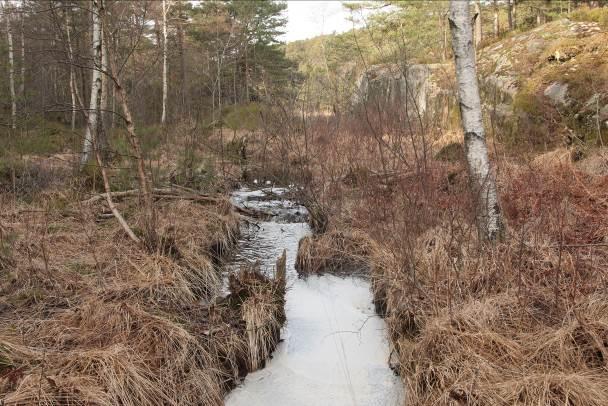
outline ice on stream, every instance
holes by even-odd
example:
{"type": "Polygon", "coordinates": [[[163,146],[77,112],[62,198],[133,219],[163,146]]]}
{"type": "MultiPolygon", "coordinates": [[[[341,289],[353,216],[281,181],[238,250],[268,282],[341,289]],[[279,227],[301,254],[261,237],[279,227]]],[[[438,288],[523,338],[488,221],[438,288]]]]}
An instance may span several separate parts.
{"type": "MultiPolygon", "coordinates": [[[[238,406],[361,405],[403,405],[403,384],[388,367],[389,349],[385,322],[375,314],[369,282],[361,278],[351,277],[345,278],[329,275],[298,278],[294,266],[299,240],[310,233],[307,223],[284,223],[279,213],[277,221],[267,221],[245,228],[239,244],[238,252],[229,268],[236,269],[240,263],[260,261],[263,268],[270,272],[278,256],[287,249],[287,281],[286,308],[287,322],[282,332],[283,339],[264,368],[247,375],[243,382],[226,397],[226,406],[238,406]]],[[[289,210],[302,206],[283,200],[263,200],[267,192],[243,190],[233,195],[233,201],[245,205],[285,207],[289,210]]]]}

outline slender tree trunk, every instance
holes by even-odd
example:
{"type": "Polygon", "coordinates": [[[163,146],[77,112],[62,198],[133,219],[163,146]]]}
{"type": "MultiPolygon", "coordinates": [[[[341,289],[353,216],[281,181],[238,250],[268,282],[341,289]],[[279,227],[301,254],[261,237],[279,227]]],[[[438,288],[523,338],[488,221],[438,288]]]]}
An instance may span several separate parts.
{"type": "Polygon", "coordinates": [[[501,235],[503,229],[498,197],[494,178],[491,172],[482,118],[481,103],[475,61],[475,52],[472,46],[472,30],[468,2],[456,0],[450,0],[450,22],[452,34],[452,45],[454,51],[460,108],[463,128],[465,136],[465,149],[471,188],[477,202],[476,213],[479,232],[481,239],[494,240],[501,235]]]}
{"type": "Polygon", "coordinates": [[[99,120],[101,129],[98,133],[100,138],[97,141],[97,147],[103,151],[102,156],[105,159],[107,155],[106,151],[108,146],[107,134],[106,129],[107,129],[108,105],[108,52],[107,54],[108,48],[106,42],[106,38],[103,34],[103,27],[102,25],[101,46],[101,68],[102,72],[101,79],[100,106],[99,110],[100,114],[99,120]]]}
{"type": "Polygon", "coordinates": [[[439,13],[440,23],[443,38],[442,55],[442,61],[445,61],[447,58],[448,38],[446,22],[446,16],[441,12],[439,13]]]}
{"type": "Polygon", "coordinates": [[[93,6],[93,39],[92,44],[93,64],[91,90],[88,119],[88,124],[86,127],[80,166],[82,167],[87,163],[90,158],[93,145],[93,132],[97,127],[99,104],[101,97],[102,86],[101,69],[101,40],[102,30],[100,14],[103,10],[103,0],[92,0],[93,6]]]}
{"type": "Polygon", "coordinates": [[[16,129],[16,116],[17,112],[16,101],[15,85],[14,74],[14,64],[13,41],[11,23],[11,13],[9,9],[10,5],[9,6],[8,0],[5,0],[4,7],[7,31],[8,50],[9,62],[9,83],[11,99],[11,125],[12,129],[16,129]]]}
{"type": "Polygon", "coordinates": [[[499,11],[497,0],[493,0],[494,21],[494,25],[493,23],[494,29],[494,36],[497,37],[500,35],[499,11]]]}
{"type": "Polygon", "coordinates": [[[512,0],[507,0],[507,5],[508,23],[508,27],[510,31],[514,29],[513,18],[513,9],[512,0]]]}
{"type": "Polygon", "coordinates": [[[25,101],[25,74],[26,70],[25,51],[25,46],[24,23],[24,14],[22,11],[20,20],[21,24],[20,30],[21,50],[21,74],[20,91],[19,93],[24,103],[25,101]]]}
{"type": "Polygon", "coordinates": [[[148,248],[153,249],[157,248],[158,239],[156,231],[156,216],[150,179],[146,171],[144,158],[133,120],[126,93],[120,82],[116,60],[112,55],[108,55],[111,78],[114,84],[115,93],[117,100],[121,106],[131,148],[137,164],[137,177],[142,200],[144,205],[144,225],[145,241],[148,248]]]}
{"type": "Polygon", "coordinates": [[[250,102],[249,87],[249,71],[248,58],[247,45],[245,45],[245,93],[246,101],[244,102],[248,103],[250,102]]]}
{"type": "Polygon", "coordinates": [[[76,113],[76,87],[74,70],[73,55],[73,51],[71,39],[71,20],[68,15],[66,19],[67,46],[68,50],[69,65],[69,83],[71,99],[71,130],[74,131],[75,129],[76,113]]]}
{"type": "Polygon", "coordinates": [[[512,14],[513,28],[516,29],[518,25],[517,24],[517,0],[511,0],[512,2],[512,14]]]}
{"type": "Polygon", "coordinates": [[[163,80],[162,110],[161,123],[164,126],[166,122],[167,111],[167,94],[168,90],[167,77],[167,17],[166,19],[167,9],[166,0],[162,0],[163,33],[163,80]]]}
{"type": "Polygon", "coordinates": [[[483,38],[482,25],[482,14],[480,5],[479,0],[474,3],[474,4],[476,16],[475,23],[475,30],[474,34],[475,46],[476,48],[480,48],[479,47],[483,38]]]}
{"type": "Polygon", "coordinates": [[[181,112],[183,116],[188,110],[187,106],[186,83],[185,53],[184,50],[184,30],[182,20],[183,17],[182,12],[182,6],[180,3],[180,16],[179,14],[180,21],[177,27],[177,33],[178,47],[180,67],[181,105],[181,112]]]}

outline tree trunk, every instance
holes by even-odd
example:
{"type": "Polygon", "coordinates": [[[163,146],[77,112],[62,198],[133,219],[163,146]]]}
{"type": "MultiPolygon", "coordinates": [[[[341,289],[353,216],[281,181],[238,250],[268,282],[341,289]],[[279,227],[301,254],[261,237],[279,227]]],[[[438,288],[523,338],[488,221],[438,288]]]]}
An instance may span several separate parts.
{"type": "Polygon", "coordinates": [[[517,0],[511,0],[512,4],[511,12],[512,16],[513,28],[516,29],[517,27],[517,0]]]}
{"type": "Polygon", "coordinates": [[[101,71],[101,40],[102,30],[100,14],[103,10],[103,0],[92,0],[93,6],[93,39],[92,44],[93,64],[91,90],[88,118],[88,123],[85,130],[85,134],[80,166],[82,167],[87,163],[90,158],[93,145],[93,132],[97,127],[99,104],[101,97],[102,86],[101,71]]]}
{"type": "Polygon", "coordinates": [[[499,15],[499,11],[498,4],[497,0],[494,0],[493,2],[494,20],[493,24],[494,30],[494,36],[497,37],[499,36],[500,32],[499,15]]]}
{"type": "Polygon", "coordinates": [[[474,34],[475,40],[475,47],[478,49],[483,38],[482,25],[482,17],[481,8],[478,0],[474,4],[476,16],[475,23],[475,30],[474,34]]]}
{"type": "Polygon", "coordinates": [[[508,23],[508,27],[510,31],[514,29],[513,16],[513,9],[512,0],[507,0],[507,5],[508,23]]]}
{"type": "Polygon", "coordinates": [[[128,134],[128,140],[137,164],[137,177],[142,200],[144,205],[144,225],[145,241],[148,248],[152,250],[157,248],[158,239],[156,231],[156,216],[150,179],[146,172],[145,163],[138,136],[137,136],[126,93],[119,80],[116,58],[109,54],[109,63],[111,78],[114,84],[115,94],[123,112],[123,116],[128,134]]]}
{"type": "Polygon", "coordinates": [[[9,9],[10,5],[9,6],[8,0],[5,0],[4,7],[5,16],[6,20],[7,32],[8,49],[9,63],[9,83],[11,99],[11,125],[12,129],[16,129],[16,112],[17,114],[16,101],[15,85],[14,74],[14,65],[13,42],[11,24],[11,13],[9,9]]]}
{"type": "Polygon", "coordinates": [[[163,28],[163,50],[162,48],[163,56],[163,76],[162,80],[163,84],[162,107],[161,124],[164,126],[166,122],[167,98],[168,87],[167,80],[167,17],[166,19],[167,9],[166,0],[162,0],[162,6],[163,28]]]}
{"type": "Polygon", "coordinates": [[[19,94],[23,101],[22,104],[25,102],[25,73],[26,69],[25,64],[26,66],[25,57],[25,46],[24,23],[24,12],[22,12],[21,15],[20,39],[21,41],[21,75],[20,90],[19,94]]]}
{"type": "Polygon", "coordinates": [[[101,46],[101,68],[102,72],[101,79],[100,106],[99,110],[100,114],[99,120],[101,127],[101,131],[98,132],[99,138],[96,145],[103,152],[101,157],[105,159],[107,155],[108,143],[106,129],[107,129],[108,105],[108,74],[107,76],[108,68],[108,59],[106,39],[103,33],[103,27],[102,25],[101,46]]]}
{"type": "Polygon", "coordinates": [[[71,130],[74,131],[75,130],[76,110],[76,87],[74,69],[73,55],[73,51],[71,39],[71,21],[68,14],[68,16],[66,19],[66,36],[68,52],[69,64],[69,83],[71,99],[71,130]]]}
{"type": "Polygon", "coordinates": [[[447,58],[447,52],[448,42],[447,37],[446,16],[441,12],[440,11],[439,16],[443,39],[442,54],[442,61],[445,61],[447,58]]]}
{"type": "Polygon", "coordinates": [[[247,44],[246,42],[245,49],[245,93],[246,101],[244,102],[248,103],[250,102],[249,87],[249,70],[248,59],[247,44]]]}
{"type": "Polygon", "coordinates": [[[456,0],[450,0],[450,22],[458,85],[458,92],[462,123],[465,136],[465,149],[471,188],[477,204],[476,213],[479,234],[482,239],[493,240],[501,236],[503,227],[495,181],[491,172],[482,118],[481,103],[475,61],[475,52],[472,46],[472,29],[470,19],[468,2],[456,0]]]}
{"type": "Polygon", "coordinates": [[[184,115],[189,110],[187,106],[186,83],[185,63],[184,40],[183,16],[182,11],[182,6],[180,3],[180,13],[179,18],[180,20],[177,26],[177,33],[178,47],[180,67],[181,105],[181,114],[184,115]]]}

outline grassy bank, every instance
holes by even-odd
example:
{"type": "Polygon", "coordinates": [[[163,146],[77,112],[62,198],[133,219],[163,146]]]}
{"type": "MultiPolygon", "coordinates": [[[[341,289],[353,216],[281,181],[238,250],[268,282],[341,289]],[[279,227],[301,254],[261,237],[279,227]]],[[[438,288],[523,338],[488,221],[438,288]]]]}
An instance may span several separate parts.
{"type": "MultiPolygon", "coordinates": [[[[221,257],[232,249],[239,232],[240,215],[223,195],[217,178],[207,183],[205,194],[197,194],[186,186],[197,186],[197,165],[214,159],[212,152],[192,162],[190,174],[180,158],[179,152],[187,149],[182,136],[182,141],[170,144],[159,142],[151,146],[150,154],[156,158],[156,185],[165,187],[166,191],[155,195],[159,241],[154,252],[133,242],[114,218],[104,198],[99,198],[100,176],[94,169],[75,176],[73,165],[78,159],[68,150],[46,152],[11,161],[3,175],[0,226],[0,402],[9,405],[32,404],[69,404],[132,405],[187,404],[221,405],[225,394],[249,372],[261,368],[278,342],[280,328],[284,322],[285,279],[269,280],[253,267],[231,276],[227,295],[222,292],[221,257]],[[163,186],[182,180],[184,186],[163,186]]],[[[113,196],[117,207],[136,235],[143,234],[144,220],[137,193],[113,196]]],[[[129,189],[134,186],[128,159],[113,157],[108,169],[114,188],[129,189]]],[[[157,132],[150,131],[151,136],[158,140],[157,132]]]]}
{"type": "MultiPolygon", "coordinates": [[[[412,147],[408,137],[392,144],[389,135],[384,153],[378,151],[378,138],[354,117],[328,140],[321,130],[313,136],[310,166],[315,174],[309,193],[329,221],[325,232],[303,241],[298,256],[299,273],[338,272],[354,267],[366,271],[372,281],[377,311],[386,319],[393,350],[392,364],[404,379],[408,405],[526,405],[551,404],[600,405],[608,401],[606,364],[608,357],[608,326],[605,315],[608,304],[605,283],[608,255],[606,236],[608,230],[606,150],[594,149],[584,158],[573,163],[570,151],[562,148],[526,161],[518,156],[494,155],[502,209],[507,227],[507,238],[492,245],[478,241],[465,167],[461,159],[432,158],[443,143],[420,137],[419,152],[427,145],[426,159],[418,159],[411,150],[401,157],[390,159],[392,146],[412,147]]],[[[497,140],[491,140],[492,150],[503,151],[497,140]]],[[[390,129],[391,122],[381,124],[390,129]]]]}

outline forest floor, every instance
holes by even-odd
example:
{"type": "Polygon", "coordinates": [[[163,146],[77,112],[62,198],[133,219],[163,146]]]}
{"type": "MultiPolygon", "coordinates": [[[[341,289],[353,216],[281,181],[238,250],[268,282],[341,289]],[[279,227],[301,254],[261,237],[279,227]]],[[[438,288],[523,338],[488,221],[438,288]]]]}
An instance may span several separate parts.
{"type": "MultiPolygon", "coordinates": [[[[261,367],[259,354],[269,354],[278,342],[278,332],[284,320],[284,281],[267,279],[254,269],[245,270],[230,278],[227,288],[220,264],[237,239],[241,217],[219,188],[210,185],[206,194],[170,182],[180,181],[179,156],[169,156],[171,149],[158,145],[157,173],[165,173],[167,186],[155,193],[159,242],[157,249],[151,251],[132,241],[118,223],[99,193],[99,174],[87,168],[84,174],[74,175],[73,167],[74,155],[68,152],[31,155],[20,160],[16,171],[14,160],[3,172],[0,216],[0,403],[8,405],[29,404],[94,404],[117,405],[193,404],[222,405],[224,394],[248,372],[261,367]]],[[[114,199],[118,209],[136,234],[141,235],[143,222],[137,193],[115,194],[114,199]]],[[[130,185],[122,160],[115,160],[110,171],[113,185],[123,188],[130,185]]],[[[206,182],[213,180],[206,165],[198,174],[206,182]]]]}

